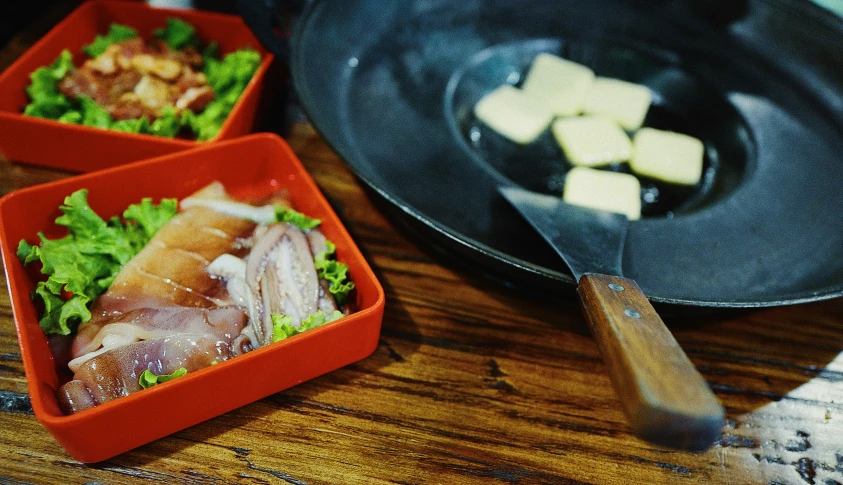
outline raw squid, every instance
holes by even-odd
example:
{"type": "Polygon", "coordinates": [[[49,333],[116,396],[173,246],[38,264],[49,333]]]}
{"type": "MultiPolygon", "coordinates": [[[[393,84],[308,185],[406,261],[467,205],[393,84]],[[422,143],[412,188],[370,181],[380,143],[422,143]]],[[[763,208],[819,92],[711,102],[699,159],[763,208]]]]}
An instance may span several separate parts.
{"type": "Polygon", "coordinates": [[[203,368],[225,359],[231,354],[227,344],[219,339],[187,334],[166,337],[162,339],[141,341],[115,348],[88,360],[81,365],[74,374],[74,379],[62,386],[58,393],[59,403],[68,415],[140,390],[139,377],[147,369],[156,375],[170,374],[182,368],[190,372],[203,368]]]}
{"type": "MultiPolygon", "coordinates": [[[[146,369],[156,375],[170,374],[183,368],[191,372],[273,342],[272,314],[288,315],[297,328],[306,317],[320,310],[328,314],[340,309],[314,265],[314,255],[327,250],[326,240],[318,229],[303,231],[291,224],[274,222],[275,212],[271,205],[251,205],[231,199],[220,183],[214,183],[180,202],[182,211],[163,227],[142,250],[122,269],[109,289],[94,302],[92,309],[93,318],[80,326],[71,346],[69,367],[74,373],[73,379],[58,389],[58,399],[66,413],[74,413],[139,390],[139,377],[146,369]]],[[[283,194],[279,193],[270,202],[289,206],[283,194]]]]}
{"type": "MultiPolygon", "coordinates": [[[[249,238],[256,226],[254,222],[239,217],[235,217],[201,206],[188,207],[183,210],[158,232],[141,252],[134,257],[121,271],[106,293],[99,297],[92,308],[92,312],[102,315],[125,312],[139,308],[170,306],[207,307],[219,306],[227,303],[224,286],[204,270],[210,262],[222,254],[246,252],[249,238]]],[[[220,184],[214,183],[199,192],[192,197],[205,197],[217,200],[229,200],[228,196],[220,184]]]]}

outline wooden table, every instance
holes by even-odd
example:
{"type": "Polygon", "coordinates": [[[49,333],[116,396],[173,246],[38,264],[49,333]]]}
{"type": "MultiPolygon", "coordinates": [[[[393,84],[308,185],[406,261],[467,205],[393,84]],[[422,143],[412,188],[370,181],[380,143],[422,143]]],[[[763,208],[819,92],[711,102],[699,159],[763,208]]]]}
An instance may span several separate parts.
{"type": "MultiPolygon", "coordinates": [[[[791,307],[699,316],[690,321],[669,321],[676,337],[726,407],[728,424],[719,443],[705,453],[694,454],[655,448],[631,436],[595,344],[575,303],[535,298],[455,268],[386,218],[354,177],[306,122],[297,122],[286,137],[341,216],[387,290],[387,304],[379,346],[370,358],[93,466],[72,461],[32,415],[6,288],[0,291],[0,483],[173,483],[196,484],[241,483],[339,484],[352,483],[501,483],[680,484],[685,483],[840,484],[843,476],[843,300],[791,307]]],[[[58,1],[0,50],[0,69],[5,68],[78,2],[58,1]]],[[[3,160],[0,164],[0,194],[69,175],[3,160]]]]}

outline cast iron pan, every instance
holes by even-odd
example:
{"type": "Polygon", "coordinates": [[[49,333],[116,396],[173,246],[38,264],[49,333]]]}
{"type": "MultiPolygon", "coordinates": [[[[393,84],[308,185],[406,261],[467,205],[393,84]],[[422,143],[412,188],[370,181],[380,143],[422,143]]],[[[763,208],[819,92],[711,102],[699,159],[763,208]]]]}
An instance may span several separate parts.
{"type": "MultiPolygon", "coordinates": [[[[487,129],[473,117],[472,107],[485,94],[504,83],[519,84],[537,53],[548,52],[591,66],[597,74],[648,85],[655,97],[644,125],[691,134],[705,142],[705,176],[690,191],[644,180],[645,219],[629,224],[622,259],[622,275],[635,281],[653,302],[720,307],[748,307],[789,304],[843,295],[843,214],[839,187],[843,131],[843,22],[809,3],[795,0],[594,0],[589,2],[557,0],[398,0],[321,0],[306,5],[289,44],[275,32],[284,26],[272,0],[239,0],[245,18],[268,46],[283,58],[288,53],[295,89],[314,125],[363,181],[384,198],[391,207],[442,249],[515,281],[552,290],[576,283],[554,252],[499,193],[498,187],[516,184],[536,192],[560,194],[568,164],[549,134],[527,147],[516,146],[487,129]]],[[[720,433],[724,411],[641,293],[623,296],[635,288],[629,279],[594,280],[594,274],[580,280],[580,295],[599,295],[582,301],[635,434],[656,443],[691,450],[705,449],[720,433]]]]}
{"type": "Polygon", "coordinates": [[[840,193],[843,141],[843,21],[804,0],[705,1],[553,0],[324,0],[307,3],[293,30],[289,46],[272,32],[281,24],[273,1],[239,1],[245,18],[270,47],[289,59],[294,86],[314,126],[362,181],[383,197],[403,220],[420,229],[436,246],[511,281],[553,290],[576,285],[562,261],[497,192],[498,183],[506,179],[538,192],[559,193],[567,165],[549,134],[529,147],[519,148],[488,131],[473,118],[472,105],[484,94],[503,83],[517,84],[537,52],[550,52],[590,66],[598,73],[650,86],[655,100],[645,125],[697,135],[706,145],[706,174],[702,184],[687,192],[652,185],[647,188],[658,200],[645,208],[650,216],[630,225],[623,258],[623,274],[636,281],[652,301],[714,307],[759,307],[811,301],[843,295],[843,197],[840,193]]]}

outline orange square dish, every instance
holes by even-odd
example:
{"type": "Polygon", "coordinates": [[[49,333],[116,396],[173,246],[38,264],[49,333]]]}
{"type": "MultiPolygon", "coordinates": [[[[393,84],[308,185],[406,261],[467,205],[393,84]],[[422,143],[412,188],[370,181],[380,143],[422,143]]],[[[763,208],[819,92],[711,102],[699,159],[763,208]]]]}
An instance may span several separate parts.
{"type": "Polygon", "coordinates": [[[15,191],[0,199],[0,244],[31,401],[35,415],[72,457],[83,462],[100,461],[367,357],[377,347],[384,307],[384,292],[368,264],[335,213],[287,144],[275,134],[256,134],[15,191]],[[336,246],[337,259],[347,264],[355,286],[357,312],[340,319],[163,383],[70,415],[63,414],[55,394],[61,382],[47,339],[38,322],[38,311],[30,296],[38,282],[15,256],[19,240],[33,241],[40,230],[50,238],[62,237],[66,232],[54,223],[64,198],[78,189],[87,188],[91,208],[105,218],[121,214],[126,207],[150,196],[156,204],[163,197],[181,199],[214,181],[220,181],[234,197],[262,197],[286,187],[295,210],[322,220],[321,230],[336,246]],[[284,372],[267,372],[267,369],[284,369],[284,372]]]}
{"type": "Polygon", "coordinates": [[[87,172],[194,147],[205,143],[192,140],[122,132],[66,123],[24,115],[23,111],[29,100],[25,89],[30,83],[30,75],[40,67],[51,65],[65,48],[71,52],[77,67],[86,57],[81,48],[93,41],[98,34],[104,34],[113,22],[133,27],[143,39],[150,39],[153,30],[164,26],[167,18],[178,18],[194,26],[198,37],[204,42],[217,41],[221,55],[246,47],[257,50],[262,55],[262,62],[217,135],[209,141],[228,139],[250,133],[259,115],[259,109],[267,103],[264,91],[273,56],[265,50],[242,20],[237,16],[190,10],[155,9],[145,3],[115,0],[92,0],[82,4],[0,75],[0,153],[8,159],[78,172],[87,172]]]}

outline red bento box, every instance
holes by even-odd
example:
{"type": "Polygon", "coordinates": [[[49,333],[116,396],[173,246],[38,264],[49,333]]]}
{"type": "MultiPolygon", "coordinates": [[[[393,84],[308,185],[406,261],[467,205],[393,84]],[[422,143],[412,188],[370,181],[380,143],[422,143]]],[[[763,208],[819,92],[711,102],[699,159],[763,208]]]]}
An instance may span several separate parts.
{"type": "Polygon", "coordinates": [[[64,48],[70,50],[78,67],[86,57],[81,48],[93,41],[96,36],[107,32],[110,24],[114,22],[134,27],[142,38],[150,39],[154,29],[164,27],[166,18],[177,17],[193,25],[203,42],[217,41],[222,55],[249,46],[262,54],[262,63],[217,135],[210,141],[227,139],[250,133],[258,117],[260,107],[266,105],[265,83],[273,58],[262,46],[242,20],[237,16],[190,10],[157,9],[140,2],[105,0],[93,0],[82,4],[0,75],[0,153],[8,159],[78,172],[87,172],[190,148],[207,143],[184,139],[170,139],[158,136],[127,133],[65,123],[23,115],[23,109],[30,101],[24,89],[30,84],[30,74],[40,67],[52,64],[64,48]]]}
{"type": "Polygon", "coordinates": [[[333,210],[287,144],[277,135],[257,134],[15,191],[0,199],[0,243],[32,406],[38,419],[73,458],[87,463],[100,461],[367,357],[377,347],[384,307],[384,292],[370,267],[333,210]],[[54,223],[65,196],[81,188],[89,189],[88,200],[93,209],[106,219],[145,197],[152,197],[156,204],[161,197],[182,198],[218,179],[233,195],[262,197],[282,188],[289,189],[294,209],[322,220],[321,230],[336,246],[337,259],[347,264],[356,287],[356,304],[359,311],[341,319],[187,375],[71,415],[63,415],[54,393],[61,384],[46,338],[38,323],[38,314],[30,295],[36,283],[15,255],[19,240],[35,241],[40,230],[50,238],[62,237],[66,232],[54,223]],[[281,367],[285,372],[266,372],[281,367]]]}

